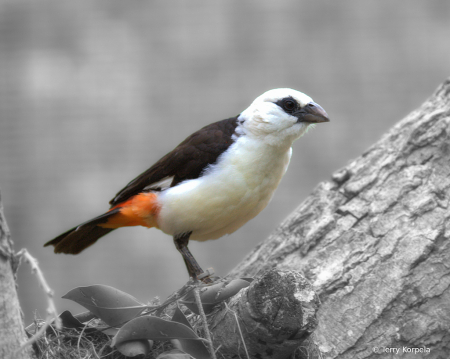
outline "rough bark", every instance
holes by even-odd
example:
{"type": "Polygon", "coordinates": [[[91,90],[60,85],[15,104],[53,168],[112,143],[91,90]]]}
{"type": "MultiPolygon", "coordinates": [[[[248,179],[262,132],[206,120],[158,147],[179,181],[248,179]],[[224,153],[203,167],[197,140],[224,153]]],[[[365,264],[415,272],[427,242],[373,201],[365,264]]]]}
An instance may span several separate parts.
{"type": "MultiPolygon", "coordinates": [[[[12,242],[4,215],[0,197],[0,358],[12,358],[15,351],[19,349],[22,344],[26,342],[27,338],[24,330],[21,311],[18,299],[16,288],[15,274],[17,267],[17,263],[14,255],[12,242]]],[[[14,358],[23,359],[27,359],[32,358],[31,347],[14,355],[14,358]]]]}
{"type": "Polygon", "coordinates": [[[450,195],[450,80],[446,80],[430,99],[400,122],[361,156],[333,175],[330,181],[319,184],[313,192],[267,240],[261,243],[229,276],[254,276],[270,268],[300,271],[313,285],[321,300],[318,316],[319,323],[313,337],[324,358],[419,358],[447,358],[450,352],[450,222],[449,199],[450,195]]]}
{"type": "Polygon", "coordinates": [[[252,358],[286,358],[294,352],[314,330],[317,324],[316,313],[318,306],[318,298],[311,286],[300,274],[294,271],[287,271],[269,270],[236,295],[219,311],[214,313],[208,317],[210,331],[211,331],[215,348],[219,348],[218,353],[220,358],[247,358],[247,354],[252,358]]]}

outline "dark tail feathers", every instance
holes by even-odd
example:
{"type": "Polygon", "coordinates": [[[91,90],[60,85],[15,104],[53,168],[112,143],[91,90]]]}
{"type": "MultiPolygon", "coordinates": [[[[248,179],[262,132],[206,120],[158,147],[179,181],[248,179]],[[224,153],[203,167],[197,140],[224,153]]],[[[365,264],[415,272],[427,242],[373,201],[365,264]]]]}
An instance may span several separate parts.
{"type": "Polygon", "coordinates": [[[113,210],[80,225],[71,229],[48,242],[43,247],[53,245],[55,253],[77,254],[95,243],[98,239],[114,230],[114,228],[104,228],[97,225],[105,222],[106,223],[109,217],[117,213],[119,209],[113,210]]]}

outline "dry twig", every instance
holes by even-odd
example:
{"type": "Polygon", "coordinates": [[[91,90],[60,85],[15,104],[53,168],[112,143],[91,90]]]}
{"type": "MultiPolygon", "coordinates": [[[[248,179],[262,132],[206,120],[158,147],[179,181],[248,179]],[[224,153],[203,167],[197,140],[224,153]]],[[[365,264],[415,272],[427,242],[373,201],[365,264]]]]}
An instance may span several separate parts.
{"type": "Polygon", "coordinates": [[[197,306],[199,310],[200,316],[202,318],[202,322],[206,338],[211,356],[212,359],[217,359],[212,340],[210,332],[208,326],[206,315],[203,309],[203,308],[200,296],[199,287],[200,283],[197,279],[196,281],[196,285],[194,289],[194,294],[197,306]]]}
{"type": "Polygon", "coordinates": [[[56,328],[61,330],[61,321],[58,315],[56,307],[53,298],[54,293],[47,283],[43,274],[39,267],[38,262],[25,248],[19,251],[16,255],[19,261],[23,259],[31,266],[31,272],[37,276],[40,285],[44,291],[47,296],[47,301],[48,305],[47,310],[47,316],[45,320],[45,324],[26,342],[15,352],[16,356],[18,353],[34,343],[42,336],[53,321],[56,328]]]}

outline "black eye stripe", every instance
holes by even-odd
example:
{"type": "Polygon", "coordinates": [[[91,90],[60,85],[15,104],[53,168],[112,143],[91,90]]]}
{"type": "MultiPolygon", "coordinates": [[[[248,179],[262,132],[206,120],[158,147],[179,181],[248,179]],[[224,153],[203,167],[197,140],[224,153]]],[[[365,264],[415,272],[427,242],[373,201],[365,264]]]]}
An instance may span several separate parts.
{"type": "Polygon", "coordinates": [[[297,102],[293,97],[289,96],[289,97],[284,98],[277,101],[274,103],[276,104],[280,107],[287,113],[291,114],[297,110],[298,108],[299,107],[297,102]]]}

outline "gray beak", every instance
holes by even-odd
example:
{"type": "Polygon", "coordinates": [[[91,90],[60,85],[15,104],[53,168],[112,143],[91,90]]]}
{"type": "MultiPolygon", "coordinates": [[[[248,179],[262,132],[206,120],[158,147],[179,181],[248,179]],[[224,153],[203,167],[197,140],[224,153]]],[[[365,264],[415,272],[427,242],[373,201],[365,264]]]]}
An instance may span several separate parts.
{"type": "Polygon", "coordinates": [[[298,118],[298,122],[315,123],[329,122],[330,121],[327,113],[321,106],[314,102],[310,102],[301,109],[293,114],[298,118]]]}

